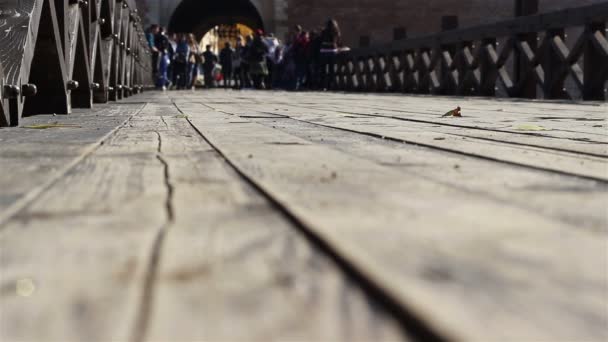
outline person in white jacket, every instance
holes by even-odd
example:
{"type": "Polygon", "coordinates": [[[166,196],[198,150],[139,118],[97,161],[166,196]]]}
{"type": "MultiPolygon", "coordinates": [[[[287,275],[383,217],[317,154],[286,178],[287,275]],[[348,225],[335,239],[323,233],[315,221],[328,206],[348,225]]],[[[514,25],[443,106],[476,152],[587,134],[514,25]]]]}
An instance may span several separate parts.
{"type": "Polygon", "coordinates": [[[268,52],[266,56],[266,60],[268,71],[268,75],[266,78],[265,83],[269,89],[272,88],[273,82],[272,83],[274,70],[276,69],[275,66],[280,62],[275,59],[277,59],[276,52],[277,48],[279,48],[280,44],[279,40],[275,37],[273,33],[270,33],[261,39],[268,48],[268,52]]]}

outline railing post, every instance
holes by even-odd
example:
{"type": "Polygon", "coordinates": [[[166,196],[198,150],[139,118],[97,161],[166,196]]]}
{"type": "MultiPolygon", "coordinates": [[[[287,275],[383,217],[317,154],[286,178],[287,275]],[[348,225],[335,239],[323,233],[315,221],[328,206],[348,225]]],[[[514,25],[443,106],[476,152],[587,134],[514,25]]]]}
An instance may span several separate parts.
{"type": "Polygon", "coordinates": [[[401,58],[401,53],[392,51],[389,56],[389,76],[391,80],[391,87],[390,91],[396,92],[402,90],[402,82],[400,78],[400,74],[402,73],[403,64],[401,58]]]}
{"type": "Polygon", "coordinates": [[[542,63],[544,74],[544,82],[543,87],[544,97],[550,99],[563,99],[568,98],[568,95],[564,88],[564,82],[568,72],[565,72],[564,64],[552,46],[551,42],[555,36],[565,40],[564,29],[552,29],[546,31],[542,63]]]}
{"type": "MultiPolygon", "coordinates": [[[[441,54],[440,73],[439,77],[440,77],[441,88],[439,92],[441,94],[448,95],[452,95],[456,94],[456,90],[459,83],[454,80],[451,73],[455,69],[456,65],[454,61],[457,53],[457,48],[453,45],[440,45],[438,48],[441,54]]],[[[441,20],[441,31],[444,32],[457,29],[459,25],[459,21],[457,16],[443,16],[441,20]]]]}
{"type": "MultiPolygon", "coordinates": [[[[518,86],[516,96],[527,98],[536,98],[536,81],[531,71],[532,67],[525,56],[516,47],[514,50],[514,69],[515,81],[518,86]]],[[[533,15],[538,13],[539,9],[539,0],[515,0],[515,15],[516,17],[533,15]]],[[[536,32],[529,32],[531,33],[520,34],[516,39],[527,42],[533,53],[537,54],[537,38],[538,36],[536,32]]]]}
{"type": "Polygon", "coordinates": [[[367,89],[365,89],[369,92],[373,92],[377,90],[377,82],[378,80],[376,76],[376,66],[375,61],[376,59],[374,55],[367,55],[365,59],[366,74],[367,80],[368,78],[367,89]]]}
{"type": "Polygon", "coordinates": [[[363,59],[363,57],[357,56],[354,60],[356,78],[358,82],[357,91],[365,91],[367,87],[367,80],[365,72],[365,67],[363,59]]]}
{"type": "Polygon", "coordinates": [[[65,64],[65,45],[60,36],[62,31],[60,23],[65,22],[66,18],[61,18],[65,13],[65,8],[57,12],[54,4],[65,4],[65,1],[44,1],[43,4],[36,42],[30,70],[29,82],[37,85],[38,93],[35,97],[25,99],[23,106],[23,115],[30,115],[42,113],[70,114],[71,110],[70,92],[67,88],[67,68],[65,64]]]}
{"type": "Polygon", "coordinates": [[[425,47],[418,50],[417,60],[416,64],[416,68],[418,75],[418,88],[417,92],[423,94],[428,94],[430,91],[430,75],[429,71],[426,66],[425,59],[430,53],[430,49],[425,47]]]}
{"type": "Polygon", "coordinates": [[[388,91],[391,85],[389,80],[387,78],[387,69],[386,54],[378,54],[374,56],[374,67],[376,78],[376,91],[383,92],[388,91]]]}
{"type": "Polygon", "coordinates": [[[409,93],[418,92],[419,74],[416,69],[416,50],[408,50],[403,53],[403,91],[409,93]]]}
{"type": "Polygon", "coordinates": [[[486,46],[491,45],[495,48],[496,44],[496,38],[486,38],[481,41],[480,52],[479,59],[480,57],[479,66],[480,74],[481,78],[480,81],[479,94],[483,96],[495,96],[495,91],[497,76],[497,69],[496,65],[492,62],[488,52],[487,51],[486,46]]]}
{"type": "Polygon", "coordinates": [[[469,86],[466,79],[467,75],[467,64],[465,60],[464,51],[465,47],[470,46],[470,43],[461,41],[457,44],[456,51],[457,51],[454,58],[454,69],[458,71],[458,75],[456,91],[455,95],[466,95],[470,92],[468,88],[469,86]]]}
{"type": "Polygon", "coordinates": [[[606,38],[606,25],[603,23],[592,23],[587,26],[585,34],[586,38],[584,53],[584,77],[583,100],[606,100],[606,84],[608,77],[608,44],[606,38]]]}
{"type": "Polygon", "coordinates": [[[2,63],[0,63],[0,127],[7,126],[9,125],[9,121],[10,119],[7,112],[7,106],[5,106],[4,99],[4,75],[2,63]]]}

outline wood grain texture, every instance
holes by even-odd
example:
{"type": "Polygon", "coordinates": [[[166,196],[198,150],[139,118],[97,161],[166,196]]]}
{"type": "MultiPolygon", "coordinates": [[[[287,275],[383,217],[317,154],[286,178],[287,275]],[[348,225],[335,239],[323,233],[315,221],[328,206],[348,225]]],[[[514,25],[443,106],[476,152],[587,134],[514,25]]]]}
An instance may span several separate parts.
{"type": "Polygon", "coordinates": [[[606,204],[605,187],[598,187],[596,182],[554,175],[524,168],[503,166],[493,162],[438,152],[432,149],[408,145],[376,138],[346,133],[342,131],[294,120],[282,119],[255,118],[251,120],[317,144],[321,144],[348,154],[364,158],[384,166],[388,166],[400,171],[404,177],[422,177],[450,187],[483,197],[488,200],[517,206],[527,211],[532,212],[592,231],[606,231],[606,215],[604,211],[606,204]]]}
{"type": "MultiPolygon", "coordinates": [[[[593,143],[578,141],[550,139],[527,136],[523,139],[517,134],[502,132],[498,135],[479,135],[475,130],[440,126],[438,127],[416,122],[400,122],[391,118],[378,116],[372,117],[358,116],[331,109],[299,108],[291,109],[274,106],[273,111],[296,119],[336,128],[393,139],[417,145],[435,147],[442,150],[538,168],[570,173],[593,179],[608,181],[608,145],[603,142],[593,143]],[[529,140],[535,138],[534,142],[529,140]],[[544,143],[549,140],[549,144],[544,143]],[[577,147],[582,144],[582,148],[577,147]]],[[[525,127],[533,125],[525,120],[514,120],[514,127],[525,127]]],[[[596,115],[598,121],[608,123],[608,114],[604,113],[596,115]]],[[[457,118],[457,123],[461,124],[475,120],[469,118],[457,118]]],[[[211,105],[213,108],[226,109],[227,105],[211,105]]],[[[262,105],[253,105],[251,109],[261,109],[262,105]]],[[[248,108],[241,108],[240,113],[246,112],[248,108]]],[[[586,135],[579,132],[580,137],[586,135]]],[[[600,133],[598,139],[603,139],[600,133]]]]}
{"type": "Polygon", "coordinates": [[[159,131],[162,142],[161,154],[168,166],[170,181],[173,187],[173,202],[175,218],[165,238],[156,288],[155,304],[149,324],[150,330],[146,340],[219,341],[307,340],[312,341],[337,340],[402,340],[403,336],[395,322],[389,318],[331,263],[315,249],[310,247],[303,237],[272,205],[245,183],[197,133],[183,117],[163,116],[167,128],[159,131]]]}
{"type": "MultiPolygon", "coordinates": [[[[606,339],[607,302],[596,298],[607,298],[606,273],[593,271],[606,269],[605,248],[605,229],[599,232],[579,230],[576,226],[538,215],[509,204],[491,202],[479,196],[421,177],[406,177],[390,167],[379,165],[240,118],[203,109],[199,106],[179,105],[180,109],[191,116],[190,121],[238,168],[278,201],[367,276],[373,279],[403,305],[413,309],[438,331],[448,336],[471,340],[498,338],[527,339],[606,339]],[[586,291],[576,290],[582,283],[586,291]]],[[[603,190],[602,201],[606,204],[606,194],[603,190]]]]}
{"type": "Polygon", "coordinates": [[[252,341],[285,340],[322,341],[430,340],[429,336],[452,340],[492,340],[602,341],[608,339],[608,184],[600,169],[608,159],[604,150],[605,105],[500,101],[511,121],[495,125],[504,118],[483,114],[496,109],[497,102],[471,98],[464,119],[438,119],[435,113],[455,99],[409,96],[207,90],[171,92],[148,92],[88,111],[78,109],[70,116],[43,115],[24,118],[24,124],[68,124],[58,129],[0,128],[0,340],[115,341],[252,341]],[[519,131],[518,125],[545,125],[532,120],[547,110],[556,113],[544,131],[519,131]]]}
{"type": "Polygon", "coordinates": [[[43,115],[25,119],[25,123],[31,125],[60,122],[80,126],[71,128],[61,128],[41,130],[22,128],[11,130],[0,130],[0,163],[2,167],[2,176],[0,180],[0,186],[3,190],[0,194],[0,224],[6,220],[24,205],[36,197],[43,190],[64,174],[74,163],[90,152],[116,129],[141,110],[142,105],[124,105],[102,108],[89,113],[77,112],[71,117],[62,117],[43,115]]]}
{"type": "Polygon", "coordinates": [[[153,126],[146,122],[133,121],[72,169],[56,183],[2,227],[0,234],[0,256],[2,271],[2,314],[0,318],[0,339],[8,341],[62,340],[67,341],[82,340],[93,341],[128,340],[139,306],[141,291],[146,275],[151,252],[159,231],[166,221],[165,201],[167,191],[163,182],[163,166],[156,158],[159,137],[152,131],[153,126]],[[27,297],[15,291],[16,283],[25,279],[33,283],[36,289],[27,297]]]}

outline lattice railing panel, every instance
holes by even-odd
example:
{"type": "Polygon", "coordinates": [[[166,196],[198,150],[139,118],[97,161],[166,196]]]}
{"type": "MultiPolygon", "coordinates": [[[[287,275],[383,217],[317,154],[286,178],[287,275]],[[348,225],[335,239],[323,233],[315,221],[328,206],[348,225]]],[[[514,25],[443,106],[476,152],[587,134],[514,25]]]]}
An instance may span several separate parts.
{"type": "Polygon", "coordinates": [[[387,91],[434,94],[497,96],[497,91],[511,97],[540,97],[552,99],[575,98],[581,97],[587,100],[606,100],[605,84],[608,80],[608,41],[606,31],[608,16],[608,3],[540,15],[518,18],[510,21],[463,30],[451,31],[432,36],[395,42],[386,46],[355,50],[341,57],[336,75],[336,89],[366,91],[387,91]]]}

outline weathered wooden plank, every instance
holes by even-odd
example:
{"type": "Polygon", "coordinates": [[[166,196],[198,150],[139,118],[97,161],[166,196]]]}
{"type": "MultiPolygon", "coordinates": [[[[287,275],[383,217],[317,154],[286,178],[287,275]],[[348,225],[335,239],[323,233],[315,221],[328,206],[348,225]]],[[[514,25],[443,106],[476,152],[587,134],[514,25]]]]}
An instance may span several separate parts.
{"type": "MultiPolygon", "coordinates": [[[[169,181],[173,188],[172,206],[174,210],[174,220],[164,239],[155,293],[154,305],[148,325],[149,331],[145,340],[221,341],[226,340],[399,340],[404,339],[394,321],[390,319],[357,289],[351,280],[345,278],[339,270],[316,250],[311,248],[300,233],[266,200],[241,179],[211,147],[197,134],[183,117],[164,116],[162,119],[168,126],[158,132],[162,141],[161,156],[168,166],[169,181]]],[[[145,118],[158,120],[154,117],[142,116],[141,121],[145,118]]]]}
{"type": "Polygon", "coordinates": [[[92,151],[133,115],[139,112],[143,108],[141,104],[100,108],[89,113],[78,112],[69,117],[60,117],[44,115],[24,119],[27,125],[54,123],[56,122],[76,125],[76,127],[47,129],[42,130],[22,128],[7,130],[0,130],[0,163],[2,167],[2,177],[0,177],[0,224],[35,198],[45,189],[62,176],[79,161],[92,151]]]}
{"type": "MultiPolygon", "coordinates": [[[[506,130],[477,127],[475,119],[462,118],[452,119],[443,119],[435,122],[419,119],[404,118],[380,114],[369,114],[361,113],[358,109],[346,111],[340,109],[314,108],[302,108],[298,106],[273,104],[273,111],[269,111],[268,106],[258,105],[236,106],[210,104],[212,108],[229,109],[231,113],[242,115],[279,115],[288,116],[292,113],[316,114],[318,119],[322,119],[326,117],[336,117],[355,120],[357,125],[365,125],[369,123],[373,123],[375,118],[379,118],[383,122],[390,122],[385,120],[399,119],[391,123],[415,132],[421,131],[441,133],[508,144],[525,148],[532,147],[556,151],[600,157],[608,157],[608,142],[595,142],[584,140],[585,138],[576,133],[568,133],[565,137],[562,133],[560,138],[544,136],[548,131],[550,135],[552,130],[541,127],[542,131],[526,132],[525,128],[529,126],[532,130],[539,126],[535,123],[509,120],[509,126],[515,128],[520,127],[524,130],[516,130],[510,131],[506,130]],[[263,114],[253,114],[258,111],[263,114]],[[284,113],[282,114],[270,114],[272,113],[284,113]]],[[[572,125],[572,120],[568,120],[568,124],[572,125]]],[[[601,136],[599,140],[605,140],[601,136]]]]}
{"type": "Polygon", "coordinates": [[[447,153],[442,153],[432,149],[408,145],[323,127],[295,120],[284,119],[280,120],[256,118],[250,120],[306,140],[312,143],[325,145],[343,152],[398,170],[405,177],[420,177],[486,198],[485,200],[506,203],[548,218],[557,220],[591,231],[605,231],[607,222],[605,210],[606,206],[606,187],[598,186],[596,182],[578,179],[573,177],[560,177],[540,171],[531,170],[447,153]]]}
{"type": "Polygon", "coordinates": [[[457,106],[457,102],[441,104],[441,101],[429,101],[426,106],[423,99],[412,104],[408,98],[407,102],[402,101],[400,108],[388,108],[363,102],[359,103],[348,110],[341,109],[340,105],[334,104],[330,108],[346,114],[354,114],[384,116],[406,121],[426,123],[456,127],[482,129],[524,135],[526,131],[518,127],[526,125],[541,126],[543,130],[535,132],[528,132],[539,136],[565,139],[573,138],[593,140],[600,139],[605,142],[606,133],[601,128],[606,126],[608,107],[599,105],[582,105],[554,104],[550,107],[535,109],[534,103],[530,103],[531,108],[521,105],[526,112],[518,113],[516,108],[512,108],[516,103],[501,104],[499,101],[493,106],[471,100],[461,102],[464,117],[457,121],[448,121],[440,115],[457,106]]]}
{"type": "Polygon", "coordinates": [[[608,338],[606,300],[607,286],[605,274],[596,271],[606,269],[604,231],[592,232],[532,213],[507,203],[496,203],[476,195],[419,177],[407,177],[390,167],[382,166],[245,120],[191,106],[180,106],[199,130],[230,162],[272,197],[360,272],[383,289],[397,302],[413,311],[433,328],[445,336],[471,340],[483,340],[500,338],[523,339],[603,339],[608,338]]]}
{"type": "Polygon", "coordinates": [[[0,233],[0,261],[2,269],[2,314],[0,318],[0,338],[7,341],[26,340],[85,340],[90,341],[127,340],[132,335],[133,323],[139,313],[141,294],[147,277],[149,260],[159,233],[167,219],[165,204],[168,191],[164,183],[164,167],[157,159],[158,137],[149,121],[132,121],[131,125],[122,128],[101,147],[81,162],[16,216],[2,226],[0,233]],[[24,294],[23,281],[30,285],[24,294]]]}
{"type": "Polygon", "coordinates": [[[388,118],[376,117],[371,119],[350,117],[341,115],[339,116],[327,111],[322,112],[321,114],[303,110],[298,112],[291,110],[288,115],[293,118],[326,126],[349,130],[366,134],[371,134],[381,137],[392,138],[423,146],[434,147],[447,151],[499,161],[507,162],[556,172],[565,173],[601,180],[608,180],[608,162],[605,158],[529,146],[520,146],[482,139],[469,138],[467,133],[460,135],[447,134],[421,128],[415,124],[397,125],[395,121],[388,118]]]}

